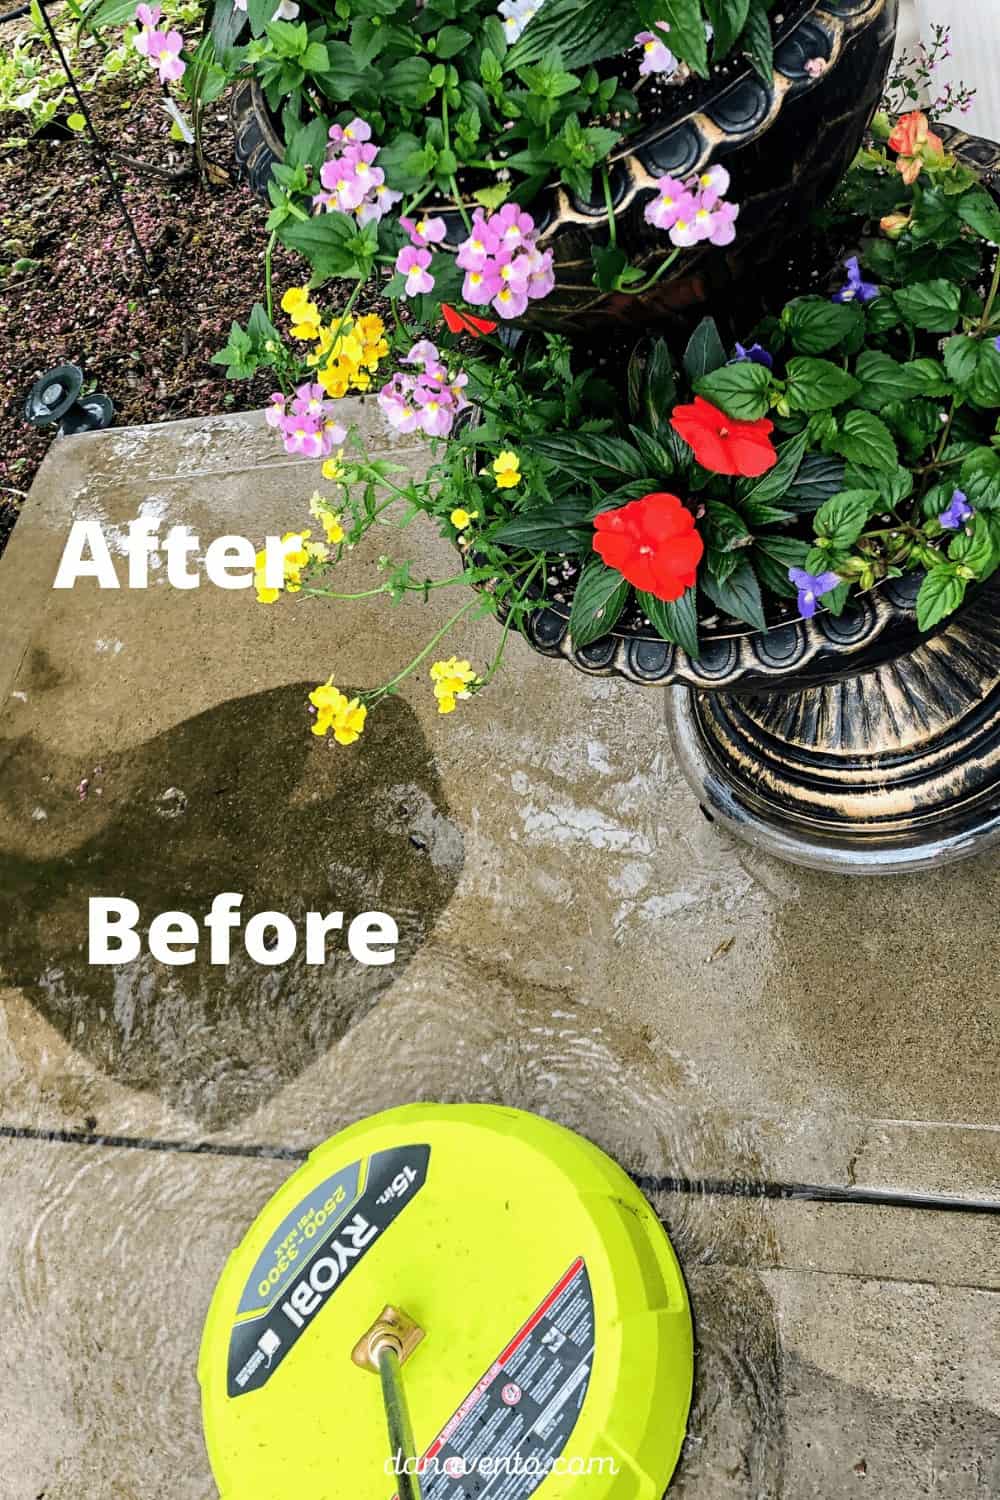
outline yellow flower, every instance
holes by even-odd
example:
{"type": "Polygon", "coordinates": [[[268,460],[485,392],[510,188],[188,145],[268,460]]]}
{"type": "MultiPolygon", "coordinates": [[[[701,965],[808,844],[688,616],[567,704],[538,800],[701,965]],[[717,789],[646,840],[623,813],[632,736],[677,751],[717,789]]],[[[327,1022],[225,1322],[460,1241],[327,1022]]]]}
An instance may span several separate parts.
{"type": "Polygon", "coordinates": [[[294,541],[298,543],[296,547],[285,552],[283,562],[283,584],[278,588],[268,585],[266,578],[267,551],[256,552],[255,559],[254,583],[258,603],[269,604],[276,601],[283,589],[291,594],[301,590],[301,571],[310,561],[325,558],[328,554],[325,545],[309,542],[311,532],[287,532],[281,540],[285,542],[294,541]]]}
{"type": "Polygon", "coordinates": [[[319,338],[321,329],[321,316],[317,305],[310,300],[308,289],[304,287],[295,287],[288,289],[281,300],[281,307],[292,318],[291,337],[304,341],[314,341],[319,338]]]}
{"type": "Polygon", "coordinates": [[[321,522],[323,526],[327,544],[336,545],[344,541],[345,534],[341,522],[340,514],[332,513],[323,497],[315,490],[309,502],[310,514],[321,522]]]}
{"type": "Polygon", "coordinates": [[[336,482],[341,480],[345,471],[341,461],[342,449],[337,454],[324,460],[321,471],[325,479],[336,482]]]}
{"type": "Polygon", "coordinates": [[[434,693],[438,703],[438,713],[443,714],[451,713],[455,710],[458,699],[467,699],[480,683],[480,679],[472,669],[469,661],[453,657],[433,663],[429,674],[434,684],[434,693]]]}
{"type": "Polygon", "coordinates": [[[463,530],[469,526],[473,520],[478,518],[479,512],[477,511],[469,512],[463,508],[457,508],[451,512],[450,519],[452,525],[459,530],[463,530]]]}
{"type": "Polygon", "coordinates": [[[517,454],[509,450],[503,450],[494,461],[492,466],[497,486],[502,489],[514,487],[521,482],[520,462],[517,454]]]}
{"type": "Polygon", "coordinates": [[[357,697],[350,700],[332,684],[332,676],[327,682],[316,687],[309,695],[309,701],[318,712],[311,732],[319,738],[332,731],[334,739],[340,744],[348,745],[356,741],[363,732],[368,710],[357,697]]]}
{"type": "Polygon", "coordinates": [[[384,321],[377,315],[365,315],[358,319],[356,325],[357,331],[364,344],[374,344],[382,340],[385,329],[384,321]]]}

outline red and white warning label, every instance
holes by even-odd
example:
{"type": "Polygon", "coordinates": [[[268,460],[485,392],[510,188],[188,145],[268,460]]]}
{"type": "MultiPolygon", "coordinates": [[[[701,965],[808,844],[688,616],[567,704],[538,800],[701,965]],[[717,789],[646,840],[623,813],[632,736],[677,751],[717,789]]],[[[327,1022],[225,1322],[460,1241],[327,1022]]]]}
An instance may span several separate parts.
{"type": "Polygon", "coordinates": [[[586,1396],[594,1355],[594,1309],[588,1273],[583,1259],[577,1259],[492,1364],[419,1461],[423,1500],[526,1500],[551,1472],[579,1472],[569,1467],[565,1451],[586,1396]]]}

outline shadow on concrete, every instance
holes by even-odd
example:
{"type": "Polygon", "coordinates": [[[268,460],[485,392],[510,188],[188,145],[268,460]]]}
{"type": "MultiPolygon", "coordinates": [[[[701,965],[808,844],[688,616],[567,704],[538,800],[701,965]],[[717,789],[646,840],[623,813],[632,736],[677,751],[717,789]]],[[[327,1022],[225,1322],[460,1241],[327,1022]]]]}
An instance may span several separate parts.
{"type": "Polygon", "coordinates": [[[393,697],[372,714],[362,743],[333,748],[310,735],[304,683],[228,701],[90,769],[85,797],[79,796],[80,763],[70,750],[57,756],[28,737],[14,743],[0,776],[0,967],[71,1044],[103,1071],[130,1087],[150,1089],[212,1129],[243,1117],[303,1071],[377,1002],[419,950],[454,890],[464,861],[463,835],[451,820],[431,756],[412,709],[393,697]],[[399,923],[400,941],[394,965],[363,968],[330,936],[325,967],[306,966],[303,940],[287,964],[269,969],[252,963],[237,932],[229,967],[210,965],[206,932],[191,966],[165,966],[144,953],[128,966],[92,968],[87,961],[89,897],[126,895],[141,907],[140,932],[162,910],[184,910],[200,921],[218,891],[242,892],[244,920],[258,910],[280,910],[300,924],[306,910],[344,910],[346,923],[359,911],[384,910],[399,923]]]}

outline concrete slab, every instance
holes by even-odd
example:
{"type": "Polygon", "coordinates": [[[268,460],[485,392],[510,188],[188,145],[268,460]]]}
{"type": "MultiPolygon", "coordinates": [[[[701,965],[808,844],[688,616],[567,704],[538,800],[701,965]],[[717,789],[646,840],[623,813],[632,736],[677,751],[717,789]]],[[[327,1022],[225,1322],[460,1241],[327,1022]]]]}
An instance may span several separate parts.
{"type": "MultiPolygon", "coordinates": [[[[958,870],[869,885],[789,869],[730,842],[705,823],[672,764],[660,723],[661,696],[580,675],[512,641],[508,667],[488,693],[446,720],[437,717],[426,680],[413,680],[372,721],[365,743],[339,755],[309,741],[302,710],[305,689],[333,670],[344,684],[370,685],[390,674],[444,617],[449,603],[341,603],[285,599],[265,610],[245,594],[170,589],[160,573],[148,591],[50,590],[71,518],[98,517],[118,528],[144,507],[209,539],[229,530],[259,535],[302,523],[319,466],[287,460],[257,416],[100,433],[54,444],[2,567],[7,622],[0,650],[0,846],[6,851],[0,963],[11,985],[0,1062],[8,1117],[17,1123],[77,1125],[96,1117],[102,1130],[309,1142],[370,1108],[414,1095],[496,1098],[550,1111],[591,1131],[641,1170],[711,1172],[745,1162],[750,1173],[1000,1195],[993,911],[1000,886],[1000,865],[991,856],[958,870]],[[86,898],[100,887],[130,894],[145,910],[200,909],[226,885],[287,911],[336,895],[346,907],[384,904],[401,919],[405,957],[372,982],[336,967],[275,990],[273,975],[144,967],[114,985],[83,962],[86,898]]],[[[344,566],[345,593],[373,584],[379,551],[403,548],[389,527],[344,566]]],[[[419,525],[405,535],[429,575],[453,565],[449,548],[419,525]]],[[[464,627],[454,645],[483,663],[497,638],[491,620],[464,627]]],[[[395,449],[402,462],[419,461],[412,444],[395,449]]],[[[358,402],[366,427],[379,418],[358,402]]]]}
{"type": "MultiPolygon", "coordinates": [[[[836,1210],[844,1228],[830,1257],[830,1214],[825,1210],[742,1205],[739,1216],[724,1218],[702,1209],[667,1215],[685,1263],[698,1325],[698,1392],[684,1459],[671,1492],[684,1500],[836,1500],[857,1495],[892,1500],[928,1495],[985,1500],[1000,1491],[1000,1394],[995,1377],[1000,1295],[968,1286],[948,1258],[966,1230],[951,1215],[934,1218],[921,1259],[915,1242],[901,1259],[895,1213],[858,1207],[836,1210]],[[810,1224],[813,1265],[795,1267],[785,1245],[792,1224],[794,1237],[810,1224]],[[933,1267],[936,1284],[897,1279],[933,1267]]],[[[0,1247],[0,1282],[16,1294],[5,1298],[5,1359],[0,1385],[0,1455],[8,1500],[207,1500],[214,1492],[200,1437],[199,1397],[194,1372],[203,1320],[217,1274],[250,1221],[290,1169],[278,1163],[8,1141],[0,1146],[0,1193],[4,1206],[0,1247]]]]}
{"type": "MultiPolygon", "coordinates": [[[[698,1412],[676,1493],[701,1500],[998,1493],[997,1217],[751,1200],[698,1190],[702,1183],[814,1183],[1000,1201],[994,917],[1000,882],[995,856],[951,871],[863,886],[779,866],[708,827],[669,757],[658,694],[581,676],[512,641],[508,669],[483,697],[440,719],[425,677],[378,710],[361,745],[333,752],[309,737],[304,694],[332,671],[342,686],[372,686],[399,668],[447,615],[445,600],[388,606],[286,599],[266,610],[245,595],[170,589],[158,573],[147,592],[50,589],[71,519],[89,516],[121,528],[142,506],[201,535],[264,534],[304,524],[318,466],[286,461],[257,416],[91,435],[54,444],[0,570],[5,602],[0,673],[0,1127],[303,1149],[370,1111],[418,1098],[494,1100],[540,1111],[585,1132],[635,1173],[684,1179],[693,1192],[657,1195],[689,1274],[702,1347],[698,1412]],[[248,909],[385,908],[400,920],[402,953],[393,969],[361,971],[339,960],[318,971],[167,969],[143,959],[123,971],[92,971],[85,961],[87,896],[125,893],[148,915],[173,907],[200,914],[222,889],[245,891],[248,909]]],[[[0,1462],[19,1478],[13,1500],[209,1496],[192,1374],[202,1316],[224,1257],[289,1166],[22,1140],[0,1143],[0,1218],[18,1374],[0,1399],[0,1462]]],[[[344,592],[374,586],[378,553],[404,550],[389,528],[344,565],[344,592]]],[[[417,526],[405,538],[429,576],[453,567],[448,546],[417,526]]],[[[483,665],[498,636],[491,620],[463,627],[453,647],[483,665]]],[[[394,449],[402,463],[421,462],[413,445],[394,449]]]]}

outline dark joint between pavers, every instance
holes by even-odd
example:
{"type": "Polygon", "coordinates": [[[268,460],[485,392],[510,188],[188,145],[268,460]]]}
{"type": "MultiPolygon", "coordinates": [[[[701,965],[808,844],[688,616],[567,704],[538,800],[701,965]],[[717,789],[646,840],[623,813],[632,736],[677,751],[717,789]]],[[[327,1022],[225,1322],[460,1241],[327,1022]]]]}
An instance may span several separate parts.
{"type": "MultiPolygon", "coordinates": [[[[632,1179],[649,1198],[661,1194],[887,1208],[993,1216],[1000,1216],[1000,1200],[816,1184],[718,1178],[690,1178],[629,1172],[632,1179]]],[[[0,1125],[0,1139],[213,1157],[304,1162],[313,1148],[297,1148],[265,1143],[255,1144],[196,1141],[104,1134],[95,1132],[10,1125],[0,1125]]]]}

